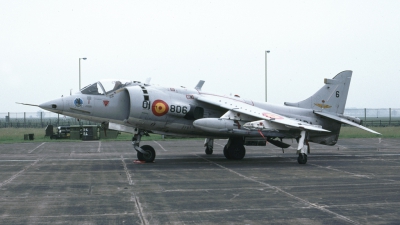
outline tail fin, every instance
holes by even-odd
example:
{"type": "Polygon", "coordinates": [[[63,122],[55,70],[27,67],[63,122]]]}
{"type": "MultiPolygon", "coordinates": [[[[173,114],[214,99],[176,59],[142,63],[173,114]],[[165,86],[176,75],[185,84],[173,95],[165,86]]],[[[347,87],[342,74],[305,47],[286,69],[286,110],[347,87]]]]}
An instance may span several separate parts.
{"type": "Polygon", "coordinates": [[[333,79],[327,79],[326,77],[324,81],[325,85],[312,96],[302,101],[295,103],[289,103],[285,102],[284,104],[288,106],[292,106],[302,108],[313,109],[314,111],[327,112],[335,114],[343,114],[348,94],[352,73],[353,72],[348,70],[340,73],[336,75],[333,79]]]}

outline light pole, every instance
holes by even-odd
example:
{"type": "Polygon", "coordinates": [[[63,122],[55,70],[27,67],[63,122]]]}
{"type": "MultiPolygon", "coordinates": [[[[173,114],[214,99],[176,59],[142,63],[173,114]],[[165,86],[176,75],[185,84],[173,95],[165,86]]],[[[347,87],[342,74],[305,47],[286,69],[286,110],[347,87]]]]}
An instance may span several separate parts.
{"type": "Polygon", "coordinates": [[[266,51],[265,52],[265,100],[267,103],[267,54],[271,52],[268,50],[266,51]]]}
{"type": "Polygon", "coordinates": [[[81,59],[85,60],[88,58],[79,58],[79,92],[81,89],[81,59]]]}

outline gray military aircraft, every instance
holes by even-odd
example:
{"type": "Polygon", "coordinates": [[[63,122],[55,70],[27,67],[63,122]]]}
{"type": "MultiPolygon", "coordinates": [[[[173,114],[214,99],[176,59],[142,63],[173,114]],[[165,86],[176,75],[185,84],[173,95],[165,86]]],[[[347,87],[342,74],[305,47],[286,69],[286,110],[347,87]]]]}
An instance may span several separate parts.
{"type": "Polygon", "coordinates": [[[341,127],[343,122],[376,134],[380,134],[361,125],[361,119],[343,115],[352,75],[352,71],[343,71],[331,79],[325,79],[323,87],[310,97],[297,103],[289,103],[285,102],[283,106],[244,99],[237,95],[229,96],[203,92],[201,89],[205,81],[200,81],[195,88],[175,87],[161,87],[135,81],[113,80],[104,80],[88,85],[75,94],[50,101],[39,105],[40,108],[53,112],[80,119],[88,120],[100,123],[108,129],[133,133],[132,143],[139,160],[153,162],[156,156],[154,148],[148,145],[140,146],[141,136],[152,133],[206,138],[204,147],[206,154],[213,154],[213,138],[229,138],[223,150],[224,156],[231,160],[239,160],[244,158],[246,151],[244,146],[265,146],[267,142],[282,148],[289,148],[289,144],[283,142],[282,139],[297,139],[297,145],[298,163],[303,164],[307,163],[307,155],[310,151],[309,142],[327,145],[336,145],[341,127]]]}

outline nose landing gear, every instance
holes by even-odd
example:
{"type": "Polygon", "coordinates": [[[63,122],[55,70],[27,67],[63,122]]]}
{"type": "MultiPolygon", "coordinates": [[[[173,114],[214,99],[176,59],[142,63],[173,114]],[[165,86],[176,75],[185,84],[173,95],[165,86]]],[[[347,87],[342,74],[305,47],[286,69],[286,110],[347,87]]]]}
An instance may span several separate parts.
{"type": "Polygon", "coordinates": [[[144,131],[140,130],[138,130],[138,131],[134,136],[132,139],[132,144],[134,148],[137,152],[137,157],[139,161],[152,162],[153,162],[156,156],[156,152],[155,152],[154,148],[149,145],[144,145],[140,147],[139,146],[141,139],[141,138],[143,135],[147,135],[148,137],[148,133],[144,131]]]}

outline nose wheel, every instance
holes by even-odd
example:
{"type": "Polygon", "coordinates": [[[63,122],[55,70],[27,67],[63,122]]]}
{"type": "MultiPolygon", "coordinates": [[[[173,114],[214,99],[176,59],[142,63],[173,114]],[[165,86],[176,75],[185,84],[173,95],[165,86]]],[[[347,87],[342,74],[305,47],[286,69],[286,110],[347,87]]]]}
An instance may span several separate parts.
{"type": "Polygon", "coordinates": [[[149,145],[144,145],[140,147],[139,147],[141,139],[141,138],[143,135],[147,135],[148,136],[147,132],[140,130],[139,129],[132,139],[132,144],[134,148],[137,152],[137,157],[139,161],[152,162],[155,160],[156,154],[156,153],[153,147],[149,145]]]}
{"type": "Polygon", "coordinates": [[[156,154],[154,148],[148,145],[144,145],[140,147],[146,153],[143,153],[139,151],[137,151],[137,156],[138,160],[148,162],[153,162],[155,158],[156,154]]]}

